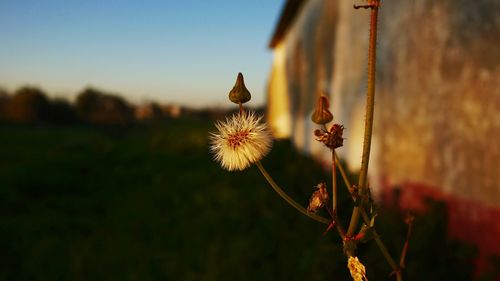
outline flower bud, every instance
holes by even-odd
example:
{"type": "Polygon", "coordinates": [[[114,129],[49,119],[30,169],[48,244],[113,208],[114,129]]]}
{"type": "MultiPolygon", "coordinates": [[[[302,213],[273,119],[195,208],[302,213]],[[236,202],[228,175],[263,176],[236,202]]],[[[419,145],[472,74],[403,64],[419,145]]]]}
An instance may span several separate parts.
{"type": "Polygon", "coordinates": [[[316,140],[323,143],[326,146],[331,149],[335,149],[339,147],[343,146],[343,142],[344,138],[342,137],[343,135],[344,126],[339,124],[333,124],[328,131],[322,130],[324,129],[319,129],[314,131],[314,135],[316,136],[316,140]]]}
{"type": "Polygon", "coordinates": [[[311,120],[315,123],[321,125],[327,124],[333,120],[333,116],[331,112],[329,110],[329,102],[327,97],[323,95],[321,95],[318,99],[315,107],[315,111],[313,113],[311,117],[311,120]]]}
{"type": "Polygon", "coordinates": [[[251,99],[251,95],[244,83],[244,79],[242,73],[238,73],[237,79],[235,84],[229,94],[229,99],[234,103],[238,104],[242,104],[247,102],[251,99]]]}

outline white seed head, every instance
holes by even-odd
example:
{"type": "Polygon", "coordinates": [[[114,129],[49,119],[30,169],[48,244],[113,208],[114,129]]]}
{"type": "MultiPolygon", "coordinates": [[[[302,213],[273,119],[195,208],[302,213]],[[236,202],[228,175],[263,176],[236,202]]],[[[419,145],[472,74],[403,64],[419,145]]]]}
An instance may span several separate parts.
{"type": "Polygon", "coordinates": [[[217,133],[211,133],[210,140],[211,144],[210,149],[214,156],[215,160],[219,162],[223,168],[230,171],[239,170],[244,170],[252,164],[260,160],[270,151],[272,144],[272,138],[269,130],[266,124],[260,122],[262,117],[257,116],[252,112],[234,114],[223,122],[219,120],[215,125],[218,131],[217,133]]]}

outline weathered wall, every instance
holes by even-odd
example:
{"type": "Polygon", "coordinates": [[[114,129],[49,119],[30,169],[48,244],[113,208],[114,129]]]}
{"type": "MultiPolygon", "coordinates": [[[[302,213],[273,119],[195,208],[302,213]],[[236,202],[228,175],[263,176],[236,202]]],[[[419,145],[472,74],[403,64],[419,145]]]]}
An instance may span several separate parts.
{"type": "Polygon", "coordinates": [[[429,195],[447,200],[452,234],[477,243],[485,253],[500,253],[500,246],[497,240],[500,235],[500,225],[497,221],[500,214],[500,144],[500,2],[489,0],[468,1],[462,0],[433,1],[429,0],[411,1],[385,0],[381,15],[379,58],[380,71],[378,77],[377,136],[380,154],[377,158],[378,176],[384,178],[387,187],[397,184],[402,185],[402,205],[413,207],[419,207],[416,198],[429,195]]]}
{"type": "Polygon", "coordinates": [[[323,91],[328,92],[333,70],[333,45],[336,31],[335,27],[337,18],[337,4],[333,1],[309,0],[302,8],[294,23],[287,34],[286,39],[275,48],[273,65],[269,82],[268,115],[271,126],[277,133],[277,137],[290,137],[295,144],[306,151],[320,153],[320,146],[312,140],[311,136],[315,128],[311,122],[309,117],[312,112],[315,100],[314,96],[323,91]],[[289,115],[283,112],[287,111],[289,115]]]}
{"type": "Polygon", "coordinates": [[[380,140],[380,150],[384,152],[378,160],[381,173],[390,176],[391,182],[414,181],[439,187],[445,192],[480,201],[488,205],[500,207],[500,186],[498,172],[500,168],[500,7],[499,1],[435,1],[427,0],[412,1],[386,0],[381,14],[380,37],[381,41],[379,54],[381,70],[379,77],[378,136],[380,140]]]}
{"type": "MultiPolygon", "coordinates": [[[[419,195],[430,195],[449,201],[452,224],[481,221],[492,231],[485,236],[472,239],[489,241],[492,250],[500,253],[500,246],[493,240],[500,236],[500,224],[493,222],[500,213],[500,140],[500,2],[496,0],[417,0],[383,0],[380,15],[379,30],[377,88],[373,150],[370,167],[371,184],[379,188],[396,185],[403,185],[403,203],[411,208],[419,195]]],[[[347,160],[352,169],[359,167],[363,132],[366,82],[366,66],[369,10],[353,10],[351,1],[310,0],[305,4],[283,42],[286,92],[291,121],[289,131],[296,145],[320,157],[325,151],[314,142],[311,133],[315,127],[309,119],[316,95],[322,90],[330,92],[335,121],[345,124],[346,145],[338,151],[347,160]]],[[[270,97],[276,93],[270,90],[270,97]]]]}

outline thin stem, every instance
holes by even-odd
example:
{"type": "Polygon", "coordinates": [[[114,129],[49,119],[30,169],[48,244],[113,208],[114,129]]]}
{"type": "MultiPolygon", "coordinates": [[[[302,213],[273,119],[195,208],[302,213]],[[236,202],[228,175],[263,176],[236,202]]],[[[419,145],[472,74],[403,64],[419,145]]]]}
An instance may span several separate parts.
{"type": "MultiPolygon", "coordinates": [[[[388,263],[392,269],[396,274],[397,278],[398,281],[402,279],[400,269],[390,254],[388,250],[383,242],[380,238],[379,235],[373,227],[372,231],[375,238],[374,239],[377,245],[388,263]]],[[[363,215],[367,217],[365,212],[363,210],[363,215]]]]}
{"type": "Polygon", "coordinates": [[[332,221],[336,228],[338,233],[342,240],[343,242],[345,239],[345,231],[340,222],[336,213],[333,213],[331,209],[327,206],[324,207],[327,209],[327,210],[332,219],[332,221]]]}
{"type": "MultiPolygon", "coordinates": [[[[371,9],[370,28],[369,39],[368,62],[367,100],[366,103],[365,128],[364,137],[362,159],[360,174],[358,182],[359,193],[364,196],[366,187],[371,143],[373,127],[374,104],[375,92],[375,82],[376,60],[377,23],[378,19],[378,6],[380,0],[375,0],[376,6],[375,3],[371,9]]],[[[358,206],[354,207],[347,233],[347,237],[352,237],[357,228],[360,214],[360,209],[361,203],[358,206]]]]}
{"type": "Polygon", "coordinates": [[[405,242],[401,255],[399,265],[400,268],[404,268],[405,266],[405,259],[409,245],[409,240],[411,236],[413,225],[413,217],[409,217],[407,220],[408,226],[408,230],[405,242]]]}
{"type": "Polygon", "coordinates": [[[240,114],[244,113],[244,110],[243,105],[240,101],[238,104],[239,106],[239,110],[240,114]]]}
{"type": "Polygon", "coordinates": [[[335,149],[332,149],[332,209],[334,214],[337,214],[337,189],[337,181],[336,164],[335,153],[335,149]]]}
{"type": "MultiPolygon", "coordinates": [[[[340,172],[345,184],[347,188],[349,193],[354,201],[356,201],[356,195],[354,194],[354,190],[348,178],[344,168],[340,162],[340,161],[337,154],[334,151],[334,157],[336,162],[338,162],[338,168],[340,172]]],[[[363,211],[365,210],[363,209],[362,209],[363,211]]],[[[368,221],[369,223],[369,218],[368,221]]],[[[366,213],[365,214],[366,216],[366,213]]]]}
{"type": "Polygon", "coordinates": [[[262,165],[260,161],[259,161],[255,163],[258,168],[262,174],[266,179],[273,189],[288,203],[293,207],[303,214],[311,218],[312,219],[325,224],[330,224],[331,220],[307,211],[304,207],[295,201],[279,187],[266,170],[262,165]]]}
{"type": "Polygon", "coordinates": [[[340,162],[340,161],[337,154],[334,151],[334,156],[336,161],[338,164],[338,168],[345,183],[347,187],[350,194],[354,193],[353,192],[352,186],[348,178],[344,168],[340,162]]]}

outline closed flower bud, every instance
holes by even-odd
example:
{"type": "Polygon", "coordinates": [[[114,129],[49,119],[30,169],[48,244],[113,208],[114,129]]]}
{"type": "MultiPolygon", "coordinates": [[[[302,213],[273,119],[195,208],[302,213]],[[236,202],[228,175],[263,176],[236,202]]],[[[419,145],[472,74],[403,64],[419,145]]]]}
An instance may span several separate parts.
{"type": "Polygon", "coordinates": [[[321,95],[318,99],[315,107],[315,111],[313,113],[311,117],[311,120],[315,123],[321,125],[327,124],[333,120],[333,116],[331,112],[329,110],[329,102],[327,97],[323,95],[321,95]]]}
{"type": "Polygon", "coordinates": [[[235,84],[229,94],[229,99],[234,103],[238,104],[242,104],[247,102],[251,99],[251,95],[244,83],[244,79],[242,73],[238,73],[237,79],[235,84]]]}

